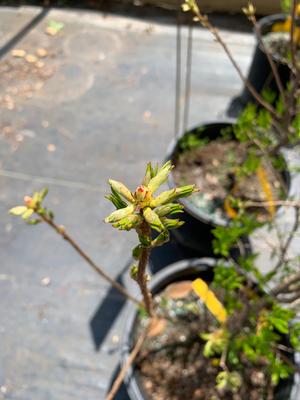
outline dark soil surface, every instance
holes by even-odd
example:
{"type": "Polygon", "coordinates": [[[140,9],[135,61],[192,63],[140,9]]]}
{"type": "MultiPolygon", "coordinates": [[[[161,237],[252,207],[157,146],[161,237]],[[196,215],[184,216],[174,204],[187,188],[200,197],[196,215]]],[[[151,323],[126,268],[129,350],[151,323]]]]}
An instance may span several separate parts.
{"type": "MultiPolygon", "coordinates": [[[[191,201],[197,208],[211,215],[217,215],[223,218],[227,217],[223,208],[224,201],[229,194],[241,199],[255,201],[266,201],[266,195],[259,180],[257,174],[235,178],[236,165],[240,164],[245,158],[247,154],[247,148],[245,144],[237,142],[233,140],[229,141],[225,139],[218,139],[198,148],[194,148],[179,155],[175,161],[174,178],[177,185],[195,184],[200,192],[191,197],[191,201]]],[[[264,162],[263,167],[272,192],[273,200],[279,199],[281,195],[280,184],[271,168],[264,162]]],[[[268,211],[262,208],[259,212],[263,219],[268,217],[268,211]]]]}
{"type": "MultiPolygon", "coordinates": [[[[199,333],[207,333],[212,326],[216,324],[215,320],[206,311],[199,302],[195,295],[191,292],[184,297],[168,298],[167,289],[155,298],[156,303],[164,304],[161,316],[168,321],[165,329],[158,335],[147,338],[136,364],[140,374],[140,382],[146,391],[149,400],[260,400],[266,399],[266,379],[263,372],[246,366],[241,373],[243,383],[239,391],[234,394],[228,391],[216,389],[215,377],[221,370],[216,359],[208,359],[203,356],[204,341],[200,338],[199,333]]],[[[140,334],[138,329],[136,335],[140,334]]]]}

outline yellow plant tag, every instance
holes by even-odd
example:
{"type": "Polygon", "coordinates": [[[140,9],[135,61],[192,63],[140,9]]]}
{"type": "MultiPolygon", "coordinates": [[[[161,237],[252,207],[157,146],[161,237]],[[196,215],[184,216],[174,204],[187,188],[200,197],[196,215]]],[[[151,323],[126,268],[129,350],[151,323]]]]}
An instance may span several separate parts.
{"type": "Polygon", "coordinates": [[[224,209],[226,213],[230,218],[235,219],[238,215],[236,211],[231,207],[230,201],[228,197],[226,197],[224,201],[224,209]]]}
{"type": "Polygon", "coordinates": [[[227,313],[224,307],[220,301],[219,301],[215,295],[209,288],[207,284],[200,278],[197,279],[192,282],[192,287],[194,291],[199,297],[206,306],[208,309],[215,317],[220,323],[224,323],[226,321],[227,317],[227,313]]]}
{"type": "MultiPolygon", "coordinates": [[[[282,22],[278,22],[273,24],[272,28],[272,32],[283,32],[290,33],[292,21],[291,16],[288,16],[286,20],[282,22]]],[[[299,39],[300,31],[299,27],[296,26],[294,29],[294,43],[298,43],[299,45],[299,39]]],[[[299,16],[300,12],[300,8],[298,4],[296,11],[296,15],[299,16]]]]}
{"type": "MultiPolygon", "coordinates": [[[[272,193],[271,186],[268,180],[265,169],[263,167],[259,167],[257,171],[257,176],[262,187],[264,194],[265,192],[266,200],[271,203],[274,202],[273,201],[273,197],[272,193]]],[[[274,205],[272,204],[271,204],[268,206],[268,210],[271,217],[273,217],[275,214],[276,210],[274,205]]]]}

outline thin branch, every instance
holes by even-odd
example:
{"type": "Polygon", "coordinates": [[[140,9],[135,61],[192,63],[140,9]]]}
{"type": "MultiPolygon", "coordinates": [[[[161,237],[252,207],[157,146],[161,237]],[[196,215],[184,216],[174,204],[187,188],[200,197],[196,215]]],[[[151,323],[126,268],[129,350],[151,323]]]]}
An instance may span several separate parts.
{"type": "Polygon", "coordinates": [[[58,225],[51,219],[47,215],[43,215],[39,214],[39,215],[43,220],[45,222],[64,238],[76,251],[90,266],[94,271],[113,286],[117,290],[124,296],[128,299],[132,301],[136,304],[141,305],[141,303],[134,297],[121,285],[104,272],[104,270],[97,265],[81,248],[71,237],[66,231],[64,227],[58,225]]]}
{"type": "Polygon", "coordinates": [[[274,288],[271,291],[271,295],[275,296],[276,297],[280,294],[285,292],[286,289],[290,287],[289,286],[295,283],[299,283],[300,281],[300,272],[299,272],[289,276],[286,280],[285,278],[284,282],[278,285],[274,288]]]}
{"type": "MultiPolygon", "coordinates": [[[[299,208],[295,208],[295,218],[294,223],[286,241],[284,245],[281,247],[280,252],[280,256],[277,263],[273,269],[272,272],[277,272],[278,270],[284,262],[287,253],[290,246],[291,242],[295,235],[299,227],[300,219],[300,212],[299,208]]],[[[280,237],[279,240],[280,242],[280,237]]]]}
{"type": "Polygon", "coordinates": [[[262,106],[272,114],[275,119],[279,119],[279,116],[273,106],[267,103],[263,98],[248,80],[244,75],[240,67],[236,61],[227,45],[224,41],[220,35],[218,30],[212,25],[207,16],[202,14],[197,6],[193,8],[193,11],[199,21],[203,27],[207,28],[212,34],[216,40],[222,47],[232,64],[241,79],[249,91],[260,105],[262,106]]]}
{"type": "Polygon", "coordinates": [[[300,290],[296,292],[294,292],[293,296],[287,296],[286,294],[286,297],[278,297],[278,301],[282,303],[293,303],[297,300],[300,299],[300,290]]]}
{"type": "Polygon", "coordinates": [[[261,45],[262,49],[265,54],[267,58],[273,73],[275,81],[277,85],[279,91],[283,99],[285,104],[286,104],[285,92],[280,76],[278,72],[278,69],[272,57],[263,40],[261,32],[258,26],[256,18],[254,14],[252,14],[249,18],[249,19],[252,23],[259,42],[261,45]]]}
{"type": "Polygon", "coordinates": [[[224,348],[222,352],[221,359],[220,357],[220,362],[219,364],[221,368],[225,371],[228,371],[228,367],[227,367],[226,363],[228,352],[228,343],[224,348]]]}
{"type": "Polygon", "coordinates": [[[295,72],[293,73],[297,73],[296,51],[295,31],[296,16],[296,12],[298,1],[299,0],[293,0],[292,2],[291,15],[291,20],[290,39],[291,61],[292,61],[292,70],[295,72]]]}
{"type": "Polygon", "coordinates": [[[263,208],[271,206],[284,206],[291,207],[300,208],[300,201],[294,200],[276,200],[272,201],[247,201],[243,203],[243,207],[245,208],[256,207],[261,207],[263,208]]]}
{"type": "Polygon", "coordinates": [[[125,364],[124,364],[114,382],[110,391],[106,397],[106,400],[113,400],[119,389],[125,377],[128,370],[136,358],[141,349],[144,342],[147,336],[150,325],[150,323],[147,328],[144,331],[139,337],[125,364]]]}

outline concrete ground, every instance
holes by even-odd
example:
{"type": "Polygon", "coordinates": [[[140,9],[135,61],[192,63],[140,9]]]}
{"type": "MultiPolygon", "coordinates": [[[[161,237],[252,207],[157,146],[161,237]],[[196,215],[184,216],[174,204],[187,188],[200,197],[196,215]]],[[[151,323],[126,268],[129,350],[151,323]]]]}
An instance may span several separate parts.
{"type": "MultiPolygon", "coordinates": [[[[132,188],[139,184],[147,161],[161,161],[174,134],[174,107],[176,27],[171,24],[100,13],[56,10],[41,14],[42,10],[37,8],[1,8],[0,13],[0,105],[0,210],[1,218],[0,233],[1,261],[0,274],[0,399],[31,400],[100,400],[104,398],[118,362],[120,338],[124,321],[123,299],[95,274],[66,243],[45,225],[30,227],[6,214],[9,208],[22,202],[23,196],[47,185],[50,191],[46,204],[55,212],[56,218],[94,259],[112,276],[121,278],[129,263],[131,250],[136,241],[133,234],[117,232],[101,221],[113,209],[104,196],[108,191],[107,179],[111,177],[123,181],[132,188]],[[45,32],[51,20],[64,23],[62,30],[52,37],[45,32]],[[27,57],[19,53],[13,50],[25,50],[27,57]],[[33,26],[26,27],[35,18],[33,26]]],[[[198,29],[194,35],[191,109],[188,127],[223,116],[231,98],[240,92],[241,84],[222,51],[206,31],[198,29]]],[[[251,34],[223,30],[224,36],[245,72],[250,62],[254,41],[251,34]]],[[[184,30],[184,47],[187,34],[184,30]]]]}

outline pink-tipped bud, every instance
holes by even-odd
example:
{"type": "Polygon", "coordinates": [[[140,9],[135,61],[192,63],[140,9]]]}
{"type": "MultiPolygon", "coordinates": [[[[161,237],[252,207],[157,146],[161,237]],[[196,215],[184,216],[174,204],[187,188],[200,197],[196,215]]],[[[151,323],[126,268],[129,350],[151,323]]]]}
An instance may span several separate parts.
{"type": "Polygon", "coordinates": [[[149,201],[150,201],[151,197],[151,193],[149,189],[145,186],[142,185],[138,186],[134,194],[134,196],[137,202],[142,203],[149,201]]]}
{"type": "Polygon", "coordinates": [[[33,202],[33,198],[29,196],[25,196],[24,199],[24,204],[28,207],[32,206],[33,202]]]}

